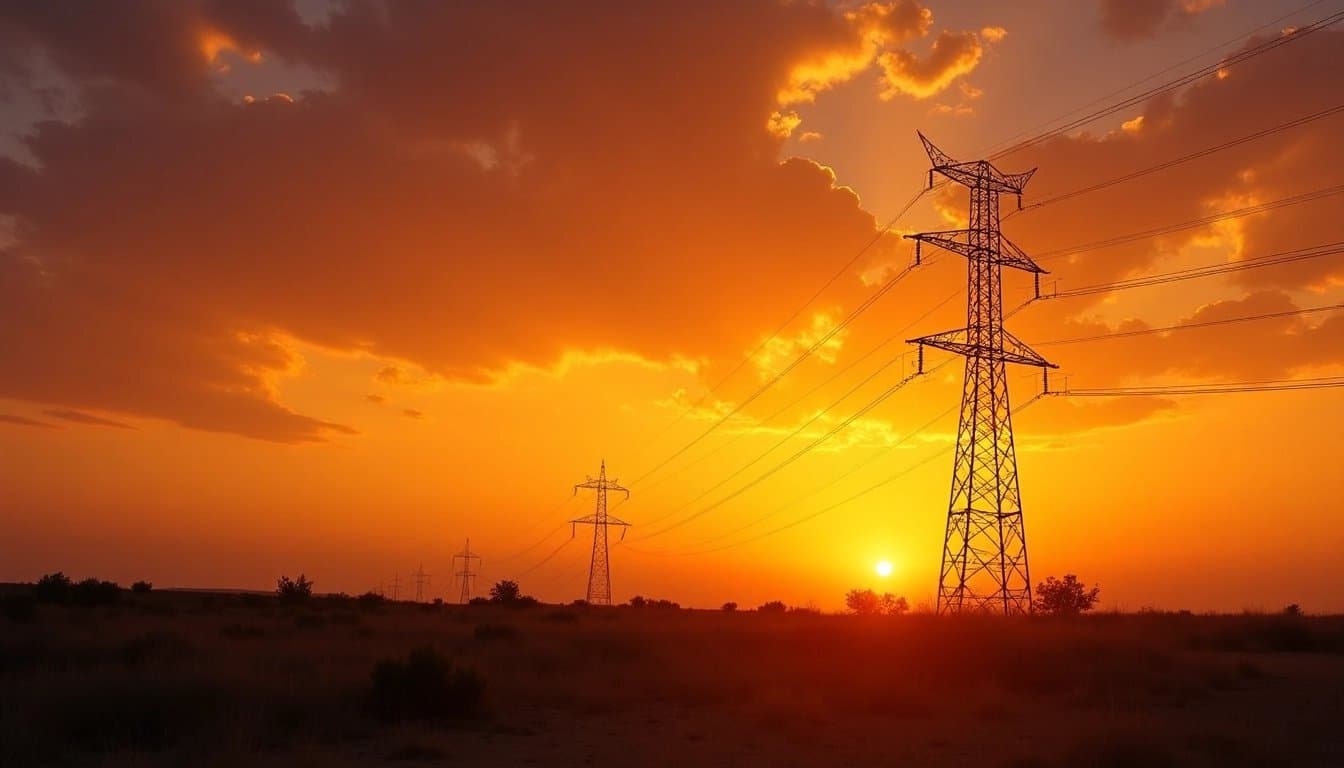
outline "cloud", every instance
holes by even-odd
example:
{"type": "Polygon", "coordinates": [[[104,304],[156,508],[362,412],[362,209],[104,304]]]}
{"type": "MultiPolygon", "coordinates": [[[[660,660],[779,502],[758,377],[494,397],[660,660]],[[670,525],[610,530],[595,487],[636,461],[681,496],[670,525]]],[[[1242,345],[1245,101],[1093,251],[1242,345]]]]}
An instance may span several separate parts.
{"type": "MultiPolygon", "coordinates": [[[[649,360],[733,360],[826,275],[819,253],[852,253],[874,236],[875,222],[827,169],[805,160],[776,161],[783,139],[765,128],[784,91],[835,82],[807,67],[922,34],[930,15],[913,2],[886,3],[847,15],[821,4],[757,1],[731,4],[666,2],[604,10],[576,27],[573,8],[524,1],[512,15],[493,5],[349,3],[336,9],[322,26],[307,27],[284,2],[140,3],[129,13],[28,13],[29,5],[0,9],[6,59],[0,77],[24,87],[38,65],[59,70],[81,108],[69,119],[36,124],[23,141],[32,163],[0,158],[0,214],[15,217],[17,239],[0,253],[0,396],[62,408],[166,419],[184,426],[285,442],[317,441],[355,433],[354,428],[282,403],[277,382],[302,366],[289,340],[415,365],[437,379],[489,383],[515,364],[544,366],[571,349],[621,349],[649,360]],[[209,59],[235,50],[313,68],[333,87],[247,104],[218,90],[209,59]],[[200,50],[203,28],[228,36],[213,53],[200,50]],[[584,82],[584,90],[542,87],[538,71],[550,82],[584,82]],[[468,147],[488,148],[494,163],[483,165],[468,147]]],[[[896,247],[894,235],[872,249],[876,258],[896,247]]]]}
{"type": "Polygon", "coordinates": [[[409,418],[418,420],[422,418],[423,414],[420,410],[412,409],[403,409],[403,415],[409,418]]]}
{"type": "Polygon", "coordinates": [[[994,43],[1002,41],[1008,34],[1005,28],[997,26],[987,26],[980,29],[980,34],[987,42],[994,43]]]}
{"type": "Polygon", "coordinates": [[[386,403],[386,397],[376,394],[368,394],[365,399],[369,402],[380,405],[386,403]]]}
{"type": "Polygon", "coordinates": [[[882,72],[882,99],[891,99],[900,94],[910,95],[918,99],[928,98],[941,92],[953,83],[957,78],[974,70],[981,58],[983,51],[980,41],[974,32],[955,32],[943,31],[935,40],[927,58],[922,59],[908,50],[889,51],[879,57],[878,62],[882,72]]]}
{"type": "Polygon", "coordinates": [[[6,423],[21,426],[50,429],[58,429],[57,426],[44,422],[21,416],[0,413],[0,423],[6,423]]]}
{"type": "Polygon", "coordinates": [[[1223,5],[1224,0],[1100,0],[1100,24],[1105,33],[1115,39],[1128,42],[1154,36],[1169,19],[1187,19],[1209,10],[1223,5]]]}
{"type": "Polygon", "coordinates": [[[49,409],[43,412],[50,417],[80,424],[102,426],[133,430],[136,427],[120,422],[107,419],[79,411],[64,409],[49,409]]]}

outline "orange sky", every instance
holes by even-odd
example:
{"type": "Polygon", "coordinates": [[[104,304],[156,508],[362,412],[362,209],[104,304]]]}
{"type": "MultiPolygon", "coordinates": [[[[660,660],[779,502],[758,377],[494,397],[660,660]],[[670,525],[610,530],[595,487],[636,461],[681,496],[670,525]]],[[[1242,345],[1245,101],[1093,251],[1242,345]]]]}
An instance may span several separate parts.
{"type": "MultiPolygon", "coordinates": [[[[0,9],[0,524],[0,581],[30,580],[50,570],[163,585],[268,588],[280,573],[306,572],[322,591],[364,592],[425,565],[436,593],[454,597],[450,558],[468,535],[483,557],[482,584],[510,577],[544,600],[582,596],[589,546],[562,523],[591,511],[591,499],[565,500],[601,459],[633,492],[616,513],[635,525],[611,556],[615,600],[645,594],[703,607],[777,599],[838,609],[845,589],[865,585],[929,602],[936,583],[954,436],[960,362],[914,382],[826,443],[739,496],[661,534],[661,528],[714,504],[859,409],[909,369],[902,339],[964,324],[964,260],[940,253],[727,423],[655,473],[641,478],[749,395],[858,305],[911,256],[903,233],[960,226],[966,193],[956,186],[928,195],[699,408],[690,408],[857,252],[924,184],[927,166],[916,128],[963,160],[1086,106],[1088,111],[1342,9],[1289,2],[791,3],[741,2],[435,4],[167,2],[74,11],[37,5],[0,9]],[[889,361],[892,365],[751,468],[725,480],[889,361]],[[875,492],[806,519],[886,477],[909,471],[875,492]],[[872,568],[884,558],[897,566],[885,581],[872,568]]],[[[1344,610],[1344,523],[1335,434],[1342,393],[1326,390],[1177,399],[1043,399],[1015,418],[1033,577],[1077,572],[1112,607],[1344,610]]],[[[1080,387],[1276,379],[1344,374],[1344,315],[1327,313],[1065,346],[1051,340],[1344,302],[1344,260],[1328,257],[1211,278],[1034,304],[1007,322],[1080,387]]],[[[1007,172],[1039,167],[1024,202],[1029,204],[1344,103],[1344,30],[1314,34],[996,162],[1007,172]]],[[[1343,113],[1004,221],[1005,234],[1035,255],[1344,184],[1343,113]]],[[[1344,240],[1340,194],[1042,263],[1061,290],[1344,240]]],[[[1040,391],[1038,372],[1011,370],[1015,403],[1040,391]]],[[[1006,274],[1005,307],[1030,295],[1028,276],[1006,274]]]]}

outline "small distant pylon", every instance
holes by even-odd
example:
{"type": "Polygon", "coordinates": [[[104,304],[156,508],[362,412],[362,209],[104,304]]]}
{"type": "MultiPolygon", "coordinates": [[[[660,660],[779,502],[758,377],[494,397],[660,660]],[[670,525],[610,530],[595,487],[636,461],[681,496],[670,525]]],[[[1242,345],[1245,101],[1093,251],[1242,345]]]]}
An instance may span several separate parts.
{"type": "Polygon", "coordinates": [[[424,572],[422,563],[413,574],[416,590],[415,602],[424,602],[424,587],[430,582],[431,575],[424,572]]]}
{"type": "Polygon", "coordinates": [[[394,603],[398,601],[399,593],[399,575],[394,575],[391,590],[391,599],[394,603]]]}
{"type": "Polygon", "coordinates": [[[465,604],[471,600],[471,590],[473,579],[478,575],[471,570],[471,563],[474,558],[479,568],[482,559],[470,551],[470,541],[467,537],[463,552],[453,555],[454,565],[459,558],[463,561],[462,570],[457,572],[456,576],[461,579],[461,590],[459,602],[465,604]]]}
{"type": "Polygon", "coordinates": [[[595,513],[571,521],[573,538],[577,524],[591,524],[594,529],[594,535],[586,600],[592,605],[611,605],[611,581],[609,567],[608,526],[622,526],[622,540],[630,523],[608,515],[608,492],[613,491],[625,494],[629,498],[629,490],[618,484],[615,479],[607,480],[603,459],[598,479],[588,477],[585,482],[574,486],[574,495],[581,489],[590,489],[596,491],[595,513]]]}

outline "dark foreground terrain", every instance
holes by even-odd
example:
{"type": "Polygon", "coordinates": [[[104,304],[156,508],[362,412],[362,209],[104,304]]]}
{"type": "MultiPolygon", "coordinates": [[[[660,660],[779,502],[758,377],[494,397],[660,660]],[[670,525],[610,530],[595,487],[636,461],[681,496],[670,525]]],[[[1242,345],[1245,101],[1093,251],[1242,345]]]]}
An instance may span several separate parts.
{"type": "Polygon", "coordinates": [[[34,606],[12,597],[0,622],[0,765],[229,766],[797,765],[974,766],[1344,766],[1344,619],[1278,616],[1102,615],[1075,620],[987,620],[709,612],[666,609],[381,605],[316,597],[304,605],[281,605],[272,597],[157,592],[124,596],[111,606],[34,606]]]}

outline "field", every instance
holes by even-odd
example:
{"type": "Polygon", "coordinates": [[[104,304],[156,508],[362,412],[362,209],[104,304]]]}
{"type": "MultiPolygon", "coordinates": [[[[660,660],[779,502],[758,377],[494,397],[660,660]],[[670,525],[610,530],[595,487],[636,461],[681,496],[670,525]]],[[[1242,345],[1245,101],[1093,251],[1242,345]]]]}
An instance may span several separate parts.
{"type": "Polygon", "coordinates": [[[34,605],[12,596],[0,621],[0,766],[512,766],[751,765],[1016,766],[1344,766],[1344,618],[1291,616],[1099,615],[1070,620],[941,619],[920,615],[863,618],[812,614],[618,608],[380,605],[315,597],[304,605],[282,605],[270,596],[157,592],[123,596],[110,606],[34,605]],[[418,648],[419,667],[374,669],[383,661],[405,661],[418,648]]]}

